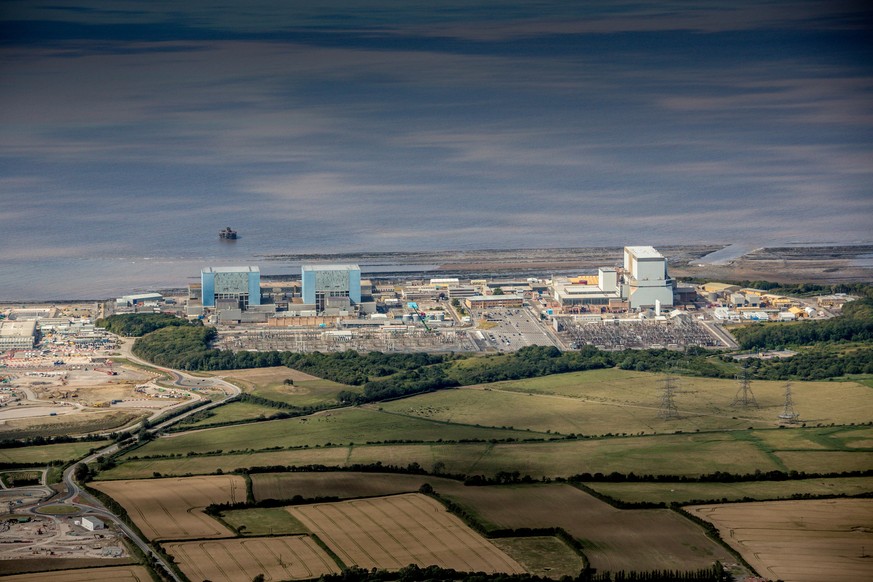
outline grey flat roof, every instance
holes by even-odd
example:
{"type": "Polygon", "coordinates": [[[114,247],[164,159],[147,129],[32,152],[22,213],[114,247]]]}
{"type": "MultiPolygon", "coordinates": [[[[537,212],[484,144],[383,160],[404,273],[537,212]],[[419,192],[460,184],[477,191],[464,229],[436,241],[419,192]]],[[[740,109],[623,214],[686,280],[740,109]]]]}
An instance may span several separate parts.
{"type": "Polygon", "coordinates": [[[242,272],[246,273],[253,272],[260,272],[258,266],[230,266],[226,267],[206,267],[202,269],[202,273],[215,273],[242,272]]]}
{"type": "Polygon", "coordinates": [[[639,259],[650,258],[663,258],[663,256],[655,249],[651,246],[625,246],[626,251],[630,253],[639,259]]]}
{"type": "Polygon", "coordinates": [[[301,266],[303,271],[322,271],[339,270],[341,271],[360,270],[360,267],[356,264],[310,264],[301,266]]]}
{"type": "Polygon", "coordinates": [[[33,336],[35,332],[36,322],[35,320],[28,320],[24,321],[6,321],[0,322],[0,336],[11,337],[24,337],[33,336]]]}

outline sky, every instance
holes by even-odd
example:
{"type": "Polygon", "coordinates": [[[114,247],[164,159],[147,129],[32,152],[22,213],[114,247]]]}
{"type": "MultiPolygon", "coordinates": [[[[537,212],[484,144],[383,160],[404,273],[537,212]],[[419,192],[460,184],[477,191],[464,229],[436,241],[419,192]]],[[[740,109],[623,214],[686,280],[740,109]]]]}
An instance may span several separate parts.
{"type": "Polygon", "coordinates": [[[810,1],[653,2],[536,0],[420,3],[407,0],[293,2],[0,0],[0,266],[9,274],[41,273],[63,260],[214,256],[218,229],[231,224],[240,231],[242,254],[484,248],[565,247],[640,244],[763,242],[852,242],[873,240],[873,52],[870,2],[810,1]]]}

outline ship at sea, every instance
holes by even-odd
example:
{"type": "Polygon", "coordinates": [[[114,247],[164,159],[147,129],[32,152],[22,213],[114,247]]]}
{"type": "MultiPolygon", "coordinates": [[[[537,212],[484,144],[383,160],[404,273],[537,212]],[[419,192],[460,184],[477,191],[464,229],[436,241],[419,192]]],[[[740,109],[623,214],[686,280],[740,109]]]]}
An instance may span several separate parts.
{"type": "Polygon", "coordinates": [[[229,227],[229,226],[219,231],[219,235],[220,239],[225,240],[237,240],[237,232],[229,227]]]}

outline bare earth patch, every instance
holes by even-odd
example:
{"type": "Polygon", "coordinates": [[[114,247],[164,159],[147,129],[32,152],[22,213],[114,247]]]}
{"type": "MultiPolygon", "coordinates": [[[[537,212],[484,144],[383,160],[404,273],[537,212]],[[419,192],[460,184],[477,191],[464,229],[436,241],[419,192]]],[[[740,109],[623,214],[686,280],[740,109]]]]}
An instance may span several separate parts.
{"type": "Polygon", "coordinates": [[[723,539],[734,548],[764,577],[783,580],[787,582],[864,582],[873,579],[873,558],[869,555],[873,547],[873,499],[829,499],[727,504],[721,505],[690,506],[685,509],[715,525],[719,530],[723,539]]]}

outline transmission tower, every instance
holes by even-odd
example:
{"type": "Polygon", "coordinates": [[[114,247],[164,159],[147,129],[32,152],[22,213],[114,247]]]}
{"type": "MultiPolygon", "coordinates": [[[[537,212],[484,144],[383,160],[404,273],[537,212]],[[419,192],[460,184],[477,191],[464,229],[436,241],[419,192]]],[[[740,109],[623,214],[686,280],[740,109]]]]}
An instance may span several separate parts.
{"type": "Polygon", "coordinates": [[[671,375],[667,375],[663,381],[664,385],[662,390],[662,394],[659,412],[658,416],[664,420],[679,419],[679,413],[675,403],[674,396],[677,391],[676,378],[671,375]]]}
{"type": "Polygon", "coordinates": [[[796,423],[799,418],[799,414],[795,411],[792,397],[791,384],[787,383],[785,387],[785,400],[783,412],[778,417],[779,419],[788,423],[796,423]]]}
{"type": "Polygon", "coordinates": [[[735,407],[752,408],[759,408],[754,395],[751,389],[748,371],[744,368],[741,374],[738,374],[736,378],[740,385],[731,406],[735,407]]]}

